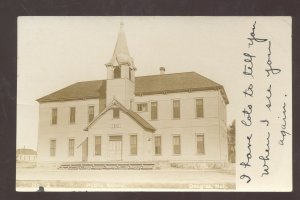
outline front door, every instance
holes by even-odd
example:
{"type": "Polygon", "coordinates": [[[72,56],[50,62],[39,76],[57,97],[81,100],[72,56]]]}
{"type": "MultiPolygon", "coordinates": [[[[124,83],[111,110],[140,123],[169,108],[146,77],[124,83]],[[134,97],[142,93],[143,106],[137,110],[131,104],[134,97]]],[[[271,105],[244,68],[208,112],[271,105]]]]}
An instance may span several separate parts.
{"type": "Polygon", "coordinates": [[[108,159],[112,161],[121,161],[122,159],[122,136],[109,136],[109,155],[108,159]]]}
{"type": "Polygon", "coordinates": [[[82,144],[82,161],[85,162],[87,161],[88,157],[88,138],[86,138],[84,142],[82,144]]]}

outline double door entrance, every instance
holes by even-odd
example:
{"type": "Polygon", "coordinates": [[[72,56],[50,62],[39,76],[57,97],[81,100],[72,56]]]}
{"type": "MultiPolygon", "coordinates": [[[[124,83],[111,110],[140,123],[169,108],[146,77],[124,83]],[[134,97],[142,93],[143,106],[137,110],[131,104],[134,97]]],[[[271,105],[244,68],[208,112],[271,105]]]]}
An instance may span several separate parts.
{"type": "Polygon", "coordinates": [[[121,161],[122,159],[122,136],[109,136],[109,143],[108,160],[115,161],[121,161]]]}

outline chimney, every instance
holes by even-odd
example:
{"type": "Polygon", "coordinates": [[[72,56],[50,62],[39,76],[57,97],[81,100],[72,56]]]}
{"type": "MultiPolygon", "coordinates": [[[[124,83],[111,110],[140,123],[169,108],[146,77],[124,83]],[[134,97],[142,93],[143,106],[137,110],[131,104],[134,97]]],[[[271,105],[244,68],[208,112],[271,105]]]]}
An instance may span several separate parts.
{"type": "Polygon", "coordinates": [[[166,74],[165,73],[165,68],[164,67],[160,67],[160,75],[166,74]]]}

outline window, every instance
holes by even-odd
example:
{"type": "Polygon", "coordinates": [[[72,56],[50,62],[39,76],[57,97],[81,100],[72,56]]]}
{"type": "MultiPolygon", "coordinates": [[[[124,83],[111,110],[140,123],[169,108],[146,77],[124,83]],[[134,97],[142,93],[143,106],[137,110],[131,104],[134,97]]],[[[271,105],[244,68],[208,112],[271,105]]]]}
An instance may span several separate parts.
{"type": "Polygon", "coordinates": [[[179,119],[180,117],[180,100],[173,100],[173,118],[175,119],[179,119]]]}
{"type": "Polygon", "coordinates": [[[88,122],[91,122],[94,118],[94,106],[88,106],[88,122]]]}
{"type": "Polygon", "coordinates": [[[114,78],[120,78],[121,76],[121,68],[118,66],[114,68],[114,78]]]}
{"type": "Polygon", "coordinates": [[[196,116],[197,118],[201,118],[204,117],[203,106],[203,99],[196,99],[196,116]]]}
{"type": "Polygon", "coordinates": [[[155,136],[155,155],[161,155],[161,136],[155,136]]]}
{"type": "Polygon", "coordinates": [[[180,136],[173,136],[173,154],[180,154],[181,152],[181,147],[180,136]]]}
{"type": "Polygon", "coordinates": [[[129,68],[129,80],[132,80],[132,70],[133,69],[129,68]]]}
{"type": "Polygon", "coordinates": [[[56,141],[57,140],[53,139],[51,140],[50,141],[50,156],[54,157],[56,154],[56,141]]]}
{"type": "Polygon", "coordinates": [[[137,106],[137,111],[140,112],[146,112],[147,110],[147,103],[138,103],[137,106]]]}
{"type": "Polygon", "coordinates": [[[156,120],[157,118],[157,114],[158,116],[157,111],[157,102],[151,102],[151,120],[156,120]]]}
{"type": "Polygon", "coordinates": [[[101,136],[95,136],[95,155],[101,155],[101,136]]]}
{"type": "Polygon", "coordinates": [[[52,124],[57,124],[57,108],[52,108],[52,124]]]}
{"type": "Polygon", "coordinates": [[[74,156],[74,149],[75,143],[75,139],[69,139],[69,156],[74,156]]]}
{"type": "Polygon", "coordinates": [[[75,114],[76,110],[75,107],[71,107],[70,110],[70,123],[75,123],[75,114]]]}
{"type": "Polygon", "coordinates": [[[196,141],[197,139],[197,153],[200,154],[204,154],[205,153],[204,146],[204,135],[199,135],[195,136],[197,137],[196,141]]]}
{"type": "Polygon", "coordinates": [[[130,138],[130,154],[133,155],[137,155],[137,135],[131,135],[130,138]]]}
{"type": "Polygon", "coordinates": [[[119,118],[119,112],[120,114],[119,109],[120,108],[113,108],[113,117],[114,119],[119,118]]]}

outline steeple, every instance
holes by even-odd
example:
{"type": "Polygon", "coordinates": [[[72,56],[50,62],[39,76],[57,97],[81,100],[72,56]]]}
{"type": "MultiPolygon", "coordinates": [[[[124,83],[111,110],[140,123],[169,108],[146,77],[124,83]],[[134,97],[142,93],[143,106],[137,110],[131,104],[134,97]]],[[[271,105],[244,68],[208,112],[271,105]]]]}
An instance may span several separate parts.
{"type": "Polygon", "coordinates": [[[130,110],[132,102],[134,98],[135,86],[135,73],[136,69],[134,65],[133,59],[130,55],[128,50],[126,38],[123,25],[125,24],[121,23],[119,32],[113,55],[109,62],[106,65],[107,70],[106,99],[106,105],[109,105],[113,100],[117,100],[124,106],[130,110]]]}
{"type": "Polygon", "coordinates": [[[135,69],[133,59],[130,55],[127,44],[126,36],[124,30],[124,24],[122,21],[120,24],[120,28],[117,40],[112,58],[110,60],[106,65],[108,67],[112,66],[114,67],[124,65],[128,65],[130,68],[135,69]]]}

